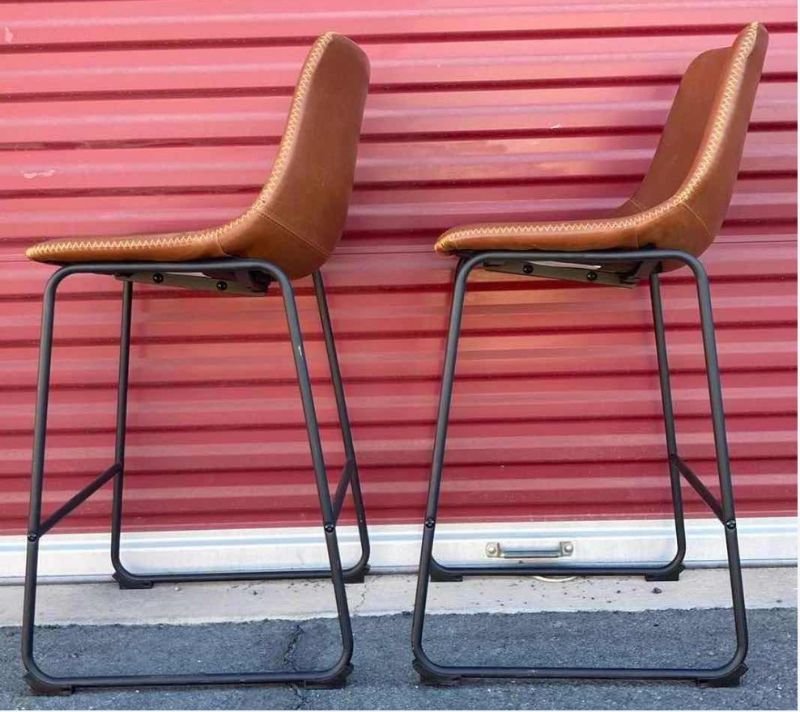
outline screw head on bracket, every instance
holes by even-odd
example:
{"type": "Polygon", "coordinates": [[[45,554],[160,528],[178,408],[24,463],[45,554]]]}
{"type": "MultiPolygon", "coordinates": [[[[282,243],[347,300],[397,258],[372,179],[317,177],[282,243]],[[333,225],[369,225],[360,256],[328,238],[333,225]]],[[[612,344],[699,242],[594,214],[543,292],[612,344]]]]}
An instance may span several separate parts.
{"type": "Polygon", "coordinates": [[[533,274],[534,270],[533,266],[529,264],[524,264],[522,268],[523,273],[527,275],[533,274]]]}
{"type": "Polygon", "coordinates": [[[432,528],[435,524],[435,519],[431,517],[426,518],[426,519],[424,523],[426,528],[432,528]]]}
{"type": "Polygon", "coordinates": [[[226,281],[221,280],[216,283],[216,286],[217,290],[221,291],[225,291],[227,289],[228,285],[226,281]]]}
{"type": "Polygon", "coordinates": [[[160,273],[154,273],[152,276],[153,283],[160,284],[164,282],[164,275],[160,273]]]}
{"type": "Polygon", "coordinates": [[[597,280],[598,276],[598,274],[594,271],[589,271],[586,276],[587,280],[592,281],[593,281],[597,280]]]}
{"type": "Polygon", "coordinates": [[[733,519],[726,521],[725,525],[728,530],[735,530],[737,525],[736,526],[736,521],[733,519]]]}

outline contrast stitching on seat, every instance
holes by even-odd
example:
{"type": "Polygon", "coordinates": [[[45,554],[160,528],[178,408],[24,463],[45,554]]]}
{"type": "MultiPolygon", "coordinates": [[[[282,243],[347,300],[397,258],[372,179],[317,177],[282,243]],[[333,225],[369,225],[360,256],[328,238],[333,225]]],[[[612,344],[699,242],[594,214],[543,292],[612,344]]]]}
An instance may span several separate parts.
{"type": "Polygon", "coordinates": [[[328,32],[319,37],[308,54],[297,83],[283,136],[267,182],[256,199],[244,213],[232,221],[212,231],[212,236],[224,253],[220,240],[224,234],[244,221],[267,205],[284,174],[297,137],[298,127],[310,88],[313,76],[326,49],[336,36],[334,32],[328,32]]]}
{"type": "Polygon", "coordinates": [[[755,22],[748,25],[742,40],[729,65],[729,73],[708,138],[692,173],[680,189],[669,199],[649,209],[631,216],[607,220],[602,219],[579,222],[568,221],[477,226],[465,228],[455,228],[445,233],[439,241],[439,247],[447,249],[457,241],[485,237],[498,237],[541,233],[586,232],[624,229],[638,226],[676,208],[687,201],[694,193],[713,165],[732,117],[737,96],[745,73],[747,60],[755,47],[759,23],[755,22]]]}
{"type": "Polygon", "coordinates": [[[696,212],[688,202],[686,202],[681,205],[695,218],[702,228],[708,237],[713,240],[714,236],[711,231],[706,224],[704,219],[696,212]]]}
{"type": "Polygon", "coordinates": [[[253,212],[266,205],[284,173],[297,136],[298,126],[311,84],[313,75],[326,49],[337,34],[329,32],[318,38],[304,63],[293,98],[285,130],[268,181],[253,204],[242,214],[224,225],[195,232],[167,235],[124,236],[117,238],[103,238],[95,240],[71,239],[46,242],[28,248],[25,255],[32,259],[44,259],[56,257],[73,249],[94,250],[135,249],[149,247],[177,247],[197,244],[209,240],[215,240],[221,252],[225,253],[219,239],[227,232],[251,216],[253,212]]]}
{"type": "Polygon", "coordinates": [[[330,256],[330,252],[323,250],[317,245],[298,234],[297,232],[285,225],[279,220],[275,218],[270,214],[262,211],[260,215],[276,225],[280,228],[288,233],[297,240],[313,250],[326,259],[330,256]]]}
{"type": "Polygon", "coordinates": [[[317,40],[310,53],[302,70],[291,106],[287,123],[271,173],[256,203],[261,206],[265,203],[277,186],[285,171],[297,134],[297,130],[309,91],[313,75],[326,49],[336,35],[330,32],[323,35],[317,40]]]}
{"type": "Polygon", "coordinates": [[[112,238],[104,238],[92,240],[78,239],[41,243],[28,248],[26,255],[31,258],[39,258],[54,257],[74,249],[111,250],[120,249],[134,249],[146,247],[167,247],[184,246],[197,243],[203,234],[189,233],[188,234],[140,236],[112,238]]]}

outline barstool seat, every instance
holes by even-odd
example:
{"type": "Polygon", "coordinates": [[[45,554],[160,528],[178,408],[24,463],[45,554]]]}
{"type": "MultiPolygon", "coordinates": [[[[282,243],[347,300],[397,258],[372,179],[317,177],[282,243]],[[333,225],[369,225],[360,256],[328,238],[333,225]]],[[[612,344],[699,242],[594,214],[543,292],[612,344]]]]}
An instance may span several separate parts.
{"type": "MultiPolygon", "coordinates": [[[[767,46],[767,32],[763,25],[751,22],[737,37],[733,46],[704,52],[694,59],[684,74],[653,160],[643,181],[633,196],[610,214],[590,219],[516,223],[476,224],[451,228],[440,237],[435,246],[438,253],[469,252],[496,250],[569,252],[658,248],[680,250],[698,257],[709,246],[719,231],[733,190],[753,102],[767,46]]],[[[670,261],[662,266],[666,270],[682,267],[680,262],[670,261]]]]}
{"type": "Polygon", "coordinates": [[[25,254],[33,261],[62,265],[77,263],[123,262],[162,262],[167,263],[235,257],[264,259],[278,265],[291,279],[307,276],[327,260],[330,254],[311,241],[306,241],[266,214],[252,208],[238,218],[220,227],[185,232],[99,237],[79,237],[49,240],[30,247],[25,254]]]}
{"type": "Polygon", "coordinates": [[[352,189],[359,129],[369,74],[369,64],[365,54],[347,37],[328,32],[317,40],[310,51],[299,77],[283,136],[269,178],[253,204],[239,216],[224,225],[184,232],[100,237],[74,237],[45,241],[29,248],[25,253],[30,260],[57,264],[117,262],[171,262],[238,257],[267,260],[293,279],[313,274],[328,258],[341,237],[352,189]]]}
{"type": "Polygon", "coordinates": [[[610,217],[580,221],[549,221],[522,223],[479,224],[460,226],[447,231],[436,241],[435,250],[441,254],[470,251],[484,251],[497,249],[516,250],[580,251],[614,249],[638,249],[638,243],[635,233],[623,218],[610,217]]]}
{"type": "Polygon", "coordinates": [[[186,232],[117,236],[87,237],[77,237],[49,240],[26,249],[26,255],[30,260],[53,264],[65,264],[86,262],[127,261],[170,262],[226,257],[215,238],[215,230],[199,230],[186,232]]]}

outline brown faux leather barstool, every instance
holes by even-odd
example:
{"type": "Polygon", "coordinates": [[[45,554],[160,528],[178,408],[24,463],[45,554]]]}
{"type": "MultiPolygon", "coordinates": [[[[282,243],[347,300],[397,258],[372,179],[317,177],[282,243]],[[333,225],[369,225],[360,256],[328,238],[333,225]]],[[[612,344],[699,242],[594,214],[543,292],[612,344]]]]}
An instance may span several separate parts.
{"type": "Polygon", "coordinates": [[[610,215],[588,220],[500,224],[480,224],[453,228],[442,235],[435,247],[439,253],[458,256],[425,522],[412,634],[414,665],[424,683],[445,684],[464,678],[499,677],[539,678],[688,679],[715,686],[735,686],[746,670],[747,630],[723,407],[708,278],[699,258],[718,234],[730,202],[768,42],[764,26],[754,22],[740,33],[731,47],[704,52],[691,63],[681,82],[650,169],[636,194],[610,215]],[[506,565],[446,566],[436,561],[432,554],[461,321],[468,276],[475,267],[527,276],[570,280],[617,287],[633,287],[647,278],[650,286],[677,542],[675,557],[664,565],[544,565],[540,563],[518,563],[528,557],[513,557],[506,565]],[[429,581],[458,581],[469,575],[643,575],[649,580],[678,580],[686,549],[681,492],[681,477],[694,488],[722,523],[727,548],[736,636],[735,651],[726,664],[712,668],[634,668],[458,666],[431,660],[423,649],[423,626],[429,581]],[[716,497],[678,454],[660,289],[659,273],[685,266],[690,267],[697,284],[721,498],[716,497]]]}
{"type": "Polygon", "coordinates": [[[177,233],[59,239],[37,244],[26,252],[30,259],[62,266],[49,280],[44,296],[34,441],[22,639],[22,656],[31,689],[42,694],[66,694],[77,688],[273,683],[298,683],[323,686],[341,686],[351,670],[353,643],[344,582],[362,581],[368,568],[369,542],[349,421],[320,269],[338,244],[347,214],[370,68],[365,54],[349,39],[329,32],[315,42],[302,68],[283,137],[269,179],[253,204],[240,216],[220,227],[177,233]],[[285,309],[310,446],[330,569],[154,574],[130,572],[120,562],[120,549],[131,315],[134,282],[211,291],[227,295],[270,296],[272,283],[278,284],[285,309]],[[34,659],[34,625],[39,541],[51,528],[110,480],[114,480],[111,550],[114,577],[122,588],[148,588],[158,582],[332,577],[342,642],[342,653],[332,667],[317,670],[159,675],[55,676],[44,672],[34,659]],[[122,280],[122,318],[115,459],[112,465],[50,516],[42,518],[42,492],[54,313],[57,288],[66,277],[81,273],[110,275],[122,280]],[[312,275],[327,351],[347,462],[333,498],[330,494],[296,304],[291,280],[312,275]],[[335,529],[348,490],[352,492],[361,544],[361,557],[356,564],[343,571],[335,529]]]}

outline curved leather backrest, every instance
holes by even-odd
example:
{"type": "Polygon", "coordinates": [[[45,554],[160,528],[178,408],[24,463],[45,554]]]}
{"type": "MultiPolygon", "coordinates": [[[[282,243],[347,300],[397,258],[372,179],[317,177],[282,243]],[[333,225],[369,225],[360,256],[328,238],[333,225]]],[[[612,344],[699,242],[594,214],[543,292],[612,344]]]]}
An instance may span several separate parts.
{"type": "Polygon", "coordinates": [[[643,182],[633,197],[616,214],[647,216],[649,224],[642,241],[658,247],[682,249],[696,255],[701,254],[717,235],[729,205],[738,171],[752,108],[766,53],[768,34],[763,25],[753,22],[738,35],[732,47],[705,51],[691,63],[681,82],[652,163],[643,182]]]}
{"type": "Polygon", "coordinates": [[[365,54],[357,45],[344,36],[328,33],[317,40],[306,59],[296,88],[283,138],[268,181],[250,209],[220,234],[220,245],[225,253],[265,259],[278,263],[293,277],[311,273],[327,259],[339,241],[346,217],[352,188],[359,137],[369,78],[369,63],[365,54]]]}

